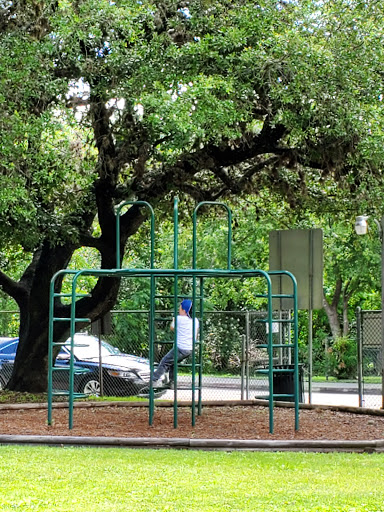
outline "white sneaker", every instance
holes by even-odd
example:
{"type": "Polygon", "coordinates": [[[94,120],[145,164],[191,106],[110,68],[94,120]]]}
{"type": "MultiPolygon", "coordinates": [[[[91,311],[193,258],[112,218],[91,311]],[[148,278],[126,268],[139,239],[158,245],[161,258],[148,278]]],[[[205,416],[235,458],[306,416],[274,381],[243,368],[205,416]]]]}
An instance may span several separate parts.
{"type": "Polygon", "coordinates": [[[153,388],[163,387],[164,385],[162,380],[160,379],[158,380],[156,380],[152,381],[152,384],[153,388]]]}

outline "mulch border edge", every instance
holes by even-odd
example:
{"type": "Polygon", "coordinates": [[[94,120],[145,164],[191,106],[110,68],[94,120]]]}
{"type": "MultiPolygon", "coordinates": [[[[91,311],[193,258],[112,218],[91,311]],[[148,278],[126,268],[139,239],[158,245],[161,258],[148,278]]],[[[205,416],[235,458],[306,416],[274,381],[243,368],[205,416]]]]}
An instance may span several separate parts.
{"type": "MultiPolygon", "coordinates": [[[[299,410],[328,410],[358,414],[384,416],[384,409],[376,409],[347,406],[308,404],[300,403],[299,410]]],[[[75,408],[121,407],[138,407],[149,408],[148,402],[120,401],[85,401],[73,403],[75,408]]],[[[202,407],[224,407],[247,406],[269,406],[268,400],[256,399],[251,400],[202,401],[202,407]]],[[[41,409],[48,409],[48,403],[10,403],[0,404],[0,410],[41,409]]],[[[293,408],[294,406],[293,402],[274,401],[274,407],[293,408]]],[[[155,401],[155,407],[173,407],[173,401],[155,401]]],[[[68,408],[68,402],[54,402],[52,408],[68,408]]],[[[178,406],[183,407],[191,407],[192,401],[178,401],[178,406]]]]}

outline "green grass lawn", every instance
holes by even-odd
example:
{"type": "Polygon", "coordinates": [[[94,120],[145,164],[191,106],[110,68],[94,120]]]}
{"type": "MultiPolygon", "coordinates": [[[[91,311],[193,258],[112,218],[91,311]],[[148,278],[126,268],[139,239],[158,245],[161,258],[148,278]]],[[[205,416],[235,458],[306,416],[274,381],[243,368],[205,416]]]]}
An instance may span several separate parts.
{"type": "Polygon", "coordinates": [[[329,454],[185,451],[169,450],[140,450],[101,448],[63,448],[16,446],[0,446],[0,511],[118,512],[215,511],[224,512],[263,511],[370,512],[384,511],[384,454],[329,454]]]}

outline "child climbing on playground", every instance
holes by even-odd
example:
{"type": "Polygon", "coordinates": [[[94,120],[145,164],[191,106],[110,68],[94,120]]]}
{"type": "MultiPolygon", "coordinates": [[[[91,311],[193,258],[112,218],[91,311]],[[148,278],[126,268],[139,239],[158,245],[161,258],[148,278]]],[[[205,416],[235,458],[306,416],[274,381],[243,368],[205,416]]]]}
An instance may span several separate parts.
{"type": "MultiPolygon", "coordinates": [[[[176,324],[177,356],[177,361],[178,363],[184,360],[192,353],[193,347],[193,322],[195,327],[195,340],[197,339],[199,328],[199,322],[197,318],[193,320],[191,316],[192,310],[192,301],[188,299],[184,299],[180,304],[176,323],[174,317],[170,326],[170,327],[173,332],[176,324]]],[[[169,380],[172,384],[174,377],[174,362],[175,364],[174,348],[172,348],[161,360],[156,370],[153,375],[153,386],[162,386],[161,377],[169,370],[169,380]]]]}

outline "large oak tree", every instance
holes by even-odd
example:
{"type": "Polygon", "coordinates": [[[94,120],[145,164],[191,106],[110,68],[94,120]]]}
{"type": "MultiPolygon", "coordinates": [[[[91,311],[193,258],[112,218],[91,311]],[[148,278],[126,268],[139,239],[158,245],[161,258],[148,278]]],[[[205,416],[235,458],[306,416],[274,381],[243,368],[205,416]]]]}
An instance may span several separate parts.
{"type": "MultiPolygon", "coordinates": [[[[383,50],[382,3],[340,0],[324,2],[193,0],[188,1],[80,0],[0,1],[0,236],[3,254],[20,247],[31,259],[20,277],[7,274],[5,258],[0,276],[1,287],[20,307],[20,343],[9,387],[14,390],[39,392],[46,389],[49,282],[54,273],[68,265],[76,248],[91,247],[99,251],[102,269],[115,267],[115,207],[123,200],[144,200],[159,208],[165,206],[174,193],[186,194],[195,200],[215,200],[230,194],[255,193],[266,188],[282,194],[293,207],[308,202],[347,200],[368,201],[367,184],[381,178],[382,140],[383,50]]],[[[103,278],[97,281],[90,296],[79,301],[79,314],[94,320],[110,309],[116,300],[119,284],[115,279],[103,278]]],[[[121,251],[146,218],[145,210],[132,206],[121,218],[121,251]]],[[[68,335],[68,325],[60,322],[54,337],[62,339],[68,335]]],[[[66,317],[68,304],[57,304],[57,315],[66,317]]]]}

